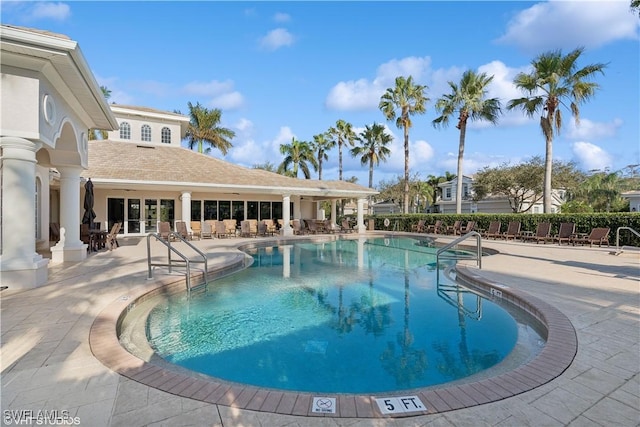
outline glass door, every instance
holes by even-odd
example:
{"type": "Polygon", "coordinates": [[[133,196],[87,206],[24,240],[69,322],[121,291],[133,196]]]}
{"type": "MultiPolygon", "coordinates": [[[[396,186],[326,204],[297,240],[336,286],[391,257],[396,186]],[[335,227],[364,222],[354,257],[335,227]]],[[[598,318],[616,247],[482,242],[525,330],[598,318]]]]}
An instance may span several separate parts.
{"type": "Polygon", "coordinates": [[[150,233],[157,232],[158,211],[157,206],[157,200],[151,200],[147,199],[144,203],[145,203],[145,209],[144,213],[145,221],[145,232],[150,233]]]}
{"type": "Polygon", "coordinates": [[[126,233],[138,233],[141,231],[140,226],[140,216],[141,212],[140,207],[140,199],[127,199],[127,211],[128,215],[127,220],[127,226],[126,233]]]}

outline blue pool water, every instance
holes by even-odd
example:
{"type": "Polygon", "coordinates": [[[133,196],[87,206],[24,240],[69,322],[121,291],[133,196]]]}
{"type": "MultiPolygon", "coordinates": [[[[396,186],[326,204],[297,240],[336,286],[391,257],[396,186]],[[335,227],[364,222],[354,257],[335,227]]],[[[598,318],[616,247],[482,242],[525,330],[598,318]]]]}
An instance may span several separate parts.
{"type": "Polygon", "coordinates": [[[249,253],[255,260],[250,268],[210,283],[205,290],[163,299],[150,311],[146,326],[147,337],[155,352],[168,361],[192,370],[230,381],[284,390],[343,393],[371,393],[424,387],[460,379],[491,367],[504,359],[514,347],[518,337],[518,324],[505,309],[450,281],[441,273],[436,284],[435,248],[411,238],[340,240],[324,243],[302,243],[253,249],[249,253]]]}

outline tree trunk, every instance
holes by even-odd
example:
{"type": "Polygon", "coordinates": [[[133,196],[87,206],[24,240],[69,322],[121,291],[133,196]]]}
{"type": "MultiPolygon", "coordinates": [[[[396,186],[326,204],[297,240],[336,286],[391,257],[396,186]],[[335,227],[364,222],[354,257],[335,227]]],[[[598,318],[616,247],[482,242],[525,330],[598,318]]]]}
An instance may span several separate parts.
{"type": "Polygon", "coordinates": [[[369,188],[373,188],[373,159],[370,160],[369,171],[369,188]]]}
{"type": "Polygon", "coordinates": [[[405,123],[404,130],[404,153],[405,157],[404,162],[404,187],[403,191],[404,195],[404,202],[403,211],[405,214],[409,213],[409,139],[408,128],[405,123]]]}
{"type": "Polygon", "coordinates": [[[551,213],[552,211],[551,201],[552,187],[551,183],[552,177],[552,137],[547,136],[546,139],[545,167],[544,180],[543,203],[543,213],[551,213]]]}
{"type": "Polygon", "coordinates": [[[463,164],[464,148],[466,133],[466,120],[460,122],[459,150],[458,154],[457,169],[457,176],[456,199],[456,214],[461,214],[462,199],[463,195],[462,193],[463,183],[463,164]]]}

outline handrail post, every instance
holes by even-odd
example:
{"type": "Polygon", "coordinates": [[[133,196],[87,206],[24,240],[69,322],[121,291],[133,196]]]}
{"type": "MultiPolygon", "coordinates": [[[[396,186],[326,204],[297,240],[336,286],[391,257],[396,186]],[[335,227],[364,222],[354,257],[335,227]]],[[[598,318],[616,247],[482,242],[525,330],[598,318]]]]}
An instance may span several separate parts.
{"type": "Polygon", "coordinates": [[[439,249],[436,253],[436,279],[439,283],[439,258],[441,253],[449,249],[470,237],[476,237],[476,260],[478,268],[482,269],[482,264],[481,259],[482,255],[481,242],[481,236],[477,231],[472,231],[461,236],[439,249]]]}

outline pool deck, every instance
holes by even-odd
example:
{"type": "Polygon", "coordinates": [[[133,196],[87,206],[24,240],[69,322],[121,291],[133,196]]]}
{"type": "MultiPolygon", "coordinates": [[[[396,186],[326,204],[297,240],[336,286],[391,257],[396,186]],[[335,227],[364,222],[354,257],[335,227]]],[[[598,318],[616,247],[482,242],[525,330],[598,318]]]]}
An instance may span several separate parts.
{"type": "MultiPolygon", "coordinates": [[[[483,241],[483,247],[497,250],[499,254],[484,257],[482,268],[468,267],[476,275],[489,281],[508,285],[512,289],[525,292],[555,307],[570,320],[577,334],[578,350],[572,364],[558,377],[535,389],[491,403],[431,414],[399,418],[345,418],[287,415],[256,411],[220,404],[213,404],[171,394],[132,380],[109,369],[94,356],[88,339],[95,320],[113,304],[151,285],[147,280],[146,243],[145,239],[121,239],[122,246],[116,250],[93,253],[83,263],[50,265],[48,285],[25,291],[7,289],[0,292],[1,362],[1,404],[4,425],[15,424],[17,420],[6,417],[29,414],[21,411],[62,411],[87,426],[361,426],[548,426],[565,425],[588,426],[640,426],[640,255],[628,253],[619,256],[609,255],[613,248],[575,247],[508,241],[483,241]]],[[[233,248],[246,239],[215,239],[194,242],[207,252],[212,265],[224,265],[237,259],[233,248]]],[[[451,238],[439,236],[444,243],[451,238]]]]}

